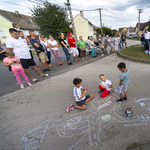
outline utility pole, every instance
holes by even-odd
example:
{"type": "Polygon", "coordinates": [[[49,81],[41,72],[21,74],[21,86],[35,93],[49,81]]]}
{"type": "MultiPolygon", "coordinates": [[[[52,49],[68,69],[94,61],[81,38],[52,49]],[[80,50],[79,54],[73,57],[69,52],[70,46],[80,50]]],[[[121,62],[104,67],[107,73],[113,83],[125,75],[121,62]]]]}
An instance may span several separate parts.
{"type": "Polygon", "coordinates": [[[64,4],[68,6],[68,8],[70,17],[71,25],[72,23],[73,34],[74,36],[78,36],[76,34],[75,25],[74,24],[72,12],[70,2],[71,1],[67,0],[67,5],[66,3],[64,4]]]}
{"type": "Polygon", "coordinates": [[[101,12],[102,8],[99,8],[100,18],[100,22],[101,30],[101,34],[103,34],[102,23],[101,12]]]}
{"type": "Polygon", "coordinates": [[[143,11],[143,9],[136,9],[139,10],[138,14],[139,12],[138,23],[138,29],[137,34],[139,37],[139,33],[140,23],[140,15],[143,11]]]}

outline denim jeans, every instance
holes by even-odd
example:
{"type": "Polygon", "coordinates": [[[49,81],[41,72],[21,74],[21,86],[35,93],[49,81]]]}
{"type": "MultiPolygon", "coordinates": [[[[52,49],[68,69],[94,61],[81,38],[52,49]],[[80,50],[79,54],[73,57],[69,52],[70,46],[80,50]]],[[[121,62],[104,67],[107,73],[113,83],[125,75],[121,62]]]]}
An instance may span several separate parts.
{"type": "Polygon", "coordinates": [[[103,48],[100,50],[103,51],[103,55],[105,53],[105,49],[103,48]]]}
{"type": "Polygon", "coordinates": [[[141,41],[141,45],[144,45],[145,43],[145,41],[141,41]]]}
{"type": "Polygon", "coordinates": [[[49,60],[48,62],[47,60],[47,64],[51,64],[51,52],[49,51],[47,51],[47,56],[49,60]]]}
{"type": "Polygon", "coordinates": [[[64,52],[66,56],[67,61],[70,62],[71,58],[71,54],[67,51],[69,50],[64,47],[62,47],[64,52]]]}
{"type": "Polygon", "coordinates": [[[145,39],[145,50],[149,50],[149,39],[145,39]]]}
{"type": "Polygon", "coordinates": [[[125,42],[125,47],[127,43],[124,41],[122,41],[122,48],[124,48],[124,44],[125,42]]]}

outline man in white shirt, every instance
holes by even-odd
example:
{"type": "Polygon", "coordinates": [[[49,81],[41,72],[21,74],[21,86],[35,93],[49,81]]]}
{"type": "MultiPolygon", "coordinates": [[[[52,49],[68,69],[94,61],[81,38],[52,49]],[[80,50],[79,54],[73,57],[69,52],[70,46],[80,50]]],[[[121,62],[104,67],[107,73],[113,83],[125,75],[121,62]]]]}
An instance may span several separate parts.
{"type": "Polygon", "coordinates": [[[7,50],[9,51],[13,51],[16,57],[19,58],[23,68],[24,68],[25,73],[30,77],[33,82],[39,81],[38,80],[32,77],[30,72],[29,70],[29,66],[33,66],[33,68],[41,77],[48,76],[48,74],[42,74],[38,68],[37,67],[33,59],[32,59],[30,54],[28,45],[20,38],[17,30],[13,28],[10,28],[9,31],[11,35],[11,37],[7,39],[6,44],[7,50]]]}
{"type": "MultiPolygon", "coordinates": [[[[150,32],[146,29],[144,34],[145,44],[145,50],[149,50],[149,42],[150,36],[150,32]]],[[[150,55],[150,52],[149,53],[150,55]]]]}

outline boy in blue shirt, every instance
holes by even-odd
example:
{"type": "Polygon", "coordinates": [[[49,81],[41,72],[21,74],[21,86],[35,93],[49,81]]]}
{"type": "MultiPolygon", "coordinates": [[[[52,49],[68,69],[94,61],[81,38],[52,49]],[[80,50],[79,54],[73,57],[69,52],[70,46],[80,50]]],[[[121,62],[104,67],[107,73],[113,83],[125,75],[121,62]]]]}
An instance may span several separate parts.
{"type": "Polygon", "coordinates": [[[118,68],[122,73],[120,77],[119,90],[120,95],[120,99],[118,100],[117,101],[117,102],[121,102],[121,103],[125,100],[127,100],[127,89],[129,82],[129,70],[126,69],[126,64],[123,62],[122,62],[118,64],[118,68]],[[124,98],[123,96],[124,93],[124,98]]]}

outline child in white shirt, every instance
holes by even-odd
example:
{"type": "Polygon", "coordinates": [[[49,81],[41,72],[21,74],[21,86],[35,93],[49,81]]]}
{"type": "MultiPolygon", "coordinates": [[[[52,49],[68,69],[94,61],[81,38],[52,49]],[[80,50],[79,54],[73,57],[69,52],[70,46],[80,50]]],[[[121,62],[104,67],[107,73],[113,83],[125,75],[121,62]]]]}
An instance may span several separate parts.
{"type": "Polygon", "coordinates": [[[103,91],[103,93],[101,95],[102,99],[103,98],[109,95],[111,91],[112,86],[112,82],[110,80],[106,79],[106,78],[102,73],[99,77],[101,81],[101,83],[99,83],[99,89],[100,89],[99,93],[103,91]]]}
{"type": "Polygon", "coordinates": [[[73,90],[73,95],[74,93],[75,100],[78,105],[79,106],[71,105],[69,106],[66,111],[68,112],[73,109],[79,109],[83,110],[86,109],[86,103],[91,100],[94,96],[93,94],[85,96],[85,93],[86,95],[88,89],[90,88],[86,87],[88,88],[83,88],[82,85],[82,79],[78,78],[75,78],[73,81],[73,83],[75,86],[73,90]]]}

